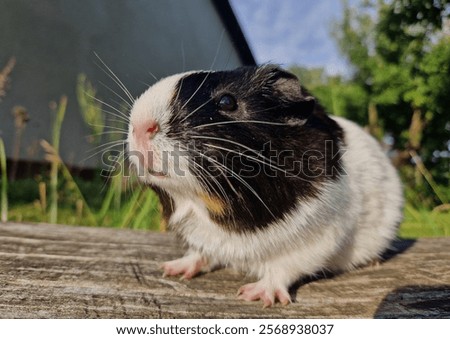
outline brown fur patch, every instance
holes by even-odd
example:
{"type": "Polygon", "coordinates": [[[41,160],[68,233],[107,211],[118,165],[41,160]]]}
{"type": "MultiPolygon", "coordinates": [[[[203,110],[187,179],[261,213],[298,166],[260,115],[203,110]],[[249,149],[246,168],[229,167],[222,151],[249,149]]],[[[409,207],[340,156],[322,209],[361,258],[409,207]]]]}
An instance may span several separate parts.
{"type": "Polygon", "coordinates": [[[216,197],[208,195],[209,194],[203,193],[199,195],[200,199],[204,202],[208,211],[212,214],[218,216],[223,216],[225,213],[226,208],[224,202],[220,199],[216,197]]]}

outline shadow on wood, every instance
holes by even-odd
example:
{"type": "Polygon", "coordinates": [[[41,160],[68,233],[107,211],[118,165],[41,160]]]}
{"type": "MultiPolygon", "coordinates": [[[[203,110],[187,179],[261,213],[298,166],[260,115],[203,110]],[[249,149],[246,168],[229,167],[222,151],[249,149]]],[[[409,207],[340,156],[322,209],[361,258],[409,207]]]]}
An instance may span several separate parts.
{"type": "Polygon", "coordinates": [[[392,242],[392,243],[382,256],[382,262],[389,260],[393,258],[398,255],[403,253],[411,247],[413,246],[416,241],[417,240],[411,239],[398,239],[392,242]]]}
{"type": "MultiPolygon", "coordinates": [[[[413,246],[416,240],[410,239],[398,239],[393,242],[381,257],[380,260],[376,260],[372,265],[378,265],[386,261],[391,259],[407,250],[412,246],[413,246]]],[[[297,291],[302,286],[310,283],[315,281],[319,281],[323,279],[331,279],[343,273],[331,272],[324,271],[316,274],[314,276],[306,277],[300,279],[290,287],[289,291],[292,300],[296,300],[297,291]]]]}
{"type": "Polygon", "coordinates": [[[385,297],[375,314],[375,318],[445,318],[450,319],[450,285],[434,286],[428,286],[413,285],[402,287],[391,292],[385,297]]]}

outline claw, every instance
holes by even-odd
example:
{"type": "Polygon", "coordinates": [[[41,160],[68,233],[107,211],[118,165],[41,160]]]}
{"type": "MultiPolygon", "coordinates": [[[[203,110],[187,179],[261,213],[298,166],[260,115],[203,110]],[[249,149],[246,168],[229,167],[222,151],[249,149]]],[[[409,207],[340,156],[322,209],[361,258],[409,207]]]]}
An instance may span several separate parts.
{"type": "Polygon", "coordinates": [[[163,263],[160,267],[164,270],[163,277],[179,275],[181,274],[180,280],[188,280],[192,278],[200,272],[203,267],[207,265],[207,261],[198,255],[189,255],[178,259],[163,263]]]}
{"type": "Polygon", "coordinates": [[[248,301],[252,301],[261,300],[263,303],[263,308],[267,308],[273,306],[276,300],[277,300],[283,305],[285,306],[292,302],[286,288],[279,288],[275,289],[268,285],[262,281],[258,281],[260,282],[248,284],[243,286],[238,290],[237,295],[238,299],[248,301]]]}

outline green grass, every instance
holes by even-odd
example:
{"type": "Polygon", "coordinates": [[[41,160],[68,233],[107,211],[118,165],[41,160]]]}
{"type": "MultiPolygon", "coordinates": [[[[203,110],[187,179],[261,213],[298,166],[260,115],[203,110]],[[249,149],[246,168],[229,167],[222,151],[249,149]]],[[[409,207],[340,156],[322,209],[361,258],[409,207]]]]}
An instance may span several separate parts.
{"type": "MultiPolygon", "coordinates": [[[[58,218],[57,222],[61,224],[91,226],[101,226],[122,228],[160,230],[160,215],[159,200],[153,191],[135,183],[129,183],[126,191],[122,185],[107,184],[102,180],[98,179],[88,181],[66,175],[60,178],[58,185],[58,218]]],[[[19,222],[50,222],[48,211],[49,207],[42,203],[38,188],[39,184],[48,181],[40,177],[36,179],[24,179],[10,182],[8,189],[8,194],[10,198],[9,215],[9,220],[19,222]]],[[[116,177],[115,181],[121,183],[122,177],[116,177]]]]}
{"type": "MultiPolygon", "coordinates": [[[[78,188],[79,193],[75,194],[70,189],[71,179],[60,182],[59,190],[60,202],[58,208],[58,223],[72,225],[102,226],[111,227],[135,229],[160,230],[160,210],[158,198],[154,192],[135,183],[127,183],[128,189],[124,191],[121,182],[122,178],[117,177],[115,184],[107,185],[99,178],[87,181],[76,177],[72,179],[78,188]],[[88,218],[85,207],[80,203],[79,194],[87,198],[84,203],[88,204],[96,222],[88,218]]],[[[433,211],[422,209],[417,209],[407,204],[404,211],[404,220],[399,229],[399,236],[403,238],[435,237],[450,236],[450,211],[433,211]]],[[[38,181],[31,179],[24,179],[10,183],[8,191],[10,200],[9,217],[10,221],[48,222],[48,211],[42,210],[42,205],[39,200],[38,181]]]]}
{"type": "Polygon", "coordinates": [[[421,209],[422,210],[416,209],[407,204],[404,211],[404,220],[399,230],[399,236],[405,238],[432,237],[450,236],[450,211],[432,211],[421,209]]]}
{"type": "MultiPolygon", "coordinates": [[[[142,212],[136,219],[132,218],[128,218],[128,223],[122,223],[123,219],[123,211],[110,211],[105,219],[103,224],[98,226],[134,229],[141,229],[157,231],[160,230],[160,215],[158,207],[158,200],[156,199],[147,203],[156,205],[154,210],[144,214],[142,212]]],[[[37,223],[48,222],[48,212],[43,212],[38,201],[30,203],[21,203],[11,205],[9,211],[9,221],[16,222],[33,222],[37,223]]],[[[84,215],[77,210],[76,206],[58,206],[58,222],[61,224],[70,225],[93,226],[97,226],[92,224],[84,215]]]]}

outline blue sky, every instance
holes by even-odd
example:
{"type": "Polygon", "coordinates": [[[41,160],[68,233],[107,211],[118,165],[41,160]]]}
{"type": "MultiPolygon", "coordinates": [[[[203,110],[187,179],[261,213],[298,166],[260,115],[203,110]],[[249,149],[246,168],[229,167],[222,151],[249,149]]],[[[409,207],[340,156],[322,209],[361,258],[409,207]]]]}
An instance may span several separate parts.
{"type": "Polygon", "coordinates": [[[310,67],[324,67],[329,74],[346,73],[348,68],[331,35],[332,23],[342,17],[342,5],[341,0],[229,0],[231,4],[256,60],[258,63],[271,62],[287,66],[294,64],[310,67]]]}

